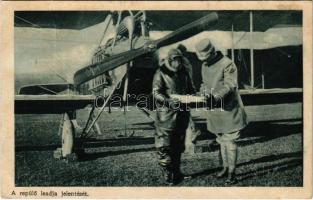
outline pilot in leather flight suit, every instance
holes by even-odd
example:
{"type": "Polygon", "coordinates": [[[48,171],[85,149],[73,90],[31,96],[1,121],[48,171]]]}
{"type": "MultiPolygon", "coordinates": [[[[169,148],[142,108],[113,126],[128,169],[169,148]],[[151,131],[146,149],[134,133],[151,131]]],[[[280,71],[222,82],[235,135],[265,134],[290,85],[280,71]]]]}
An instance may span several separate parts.
{"type": "Polygon", "coordinates": [[[171,49],[168,53],[168,55],[163,65],[155,72],[153,83],[153,95],[156,105],[157,118],[155,122],[156,133],[155,136],[155,146],[156,146],[158,162],[162,169],[166,182],[170,185],[177,183],[188,177],[182,175],[180,169],[180,164],[181,154],[184,150],[184,145],[185,133],[188,126],[190,114],[186,106],[182,106],[177,100],[169,98],[171,94],[177,94],[181,95],[194,94],[195,91],[189,75],[183,64],[181,52],[177,49],[171,49]]]}

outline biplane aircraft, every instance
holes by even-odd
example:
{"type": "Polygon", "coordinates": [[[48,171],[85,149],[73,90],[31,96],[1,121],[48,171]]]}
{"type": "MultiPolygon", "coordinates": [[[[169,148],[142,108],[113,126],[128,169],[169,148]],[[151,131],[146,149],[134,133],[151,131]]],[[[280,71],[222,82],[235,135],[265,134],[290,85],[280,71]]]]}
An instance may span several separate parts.
{"type": "MultiPolygon", "coordinates": [[[[119,11],[117,12],[107,12],[103,25],[104,32],[99,45],[93,54],[90,64],[76,71],[71,82],[52,84],[39,84],[22,86],[15,97],[15,114],[63,113],[61,157],[67,157],[81,147],[83,139],[89,136],[90,129],[97,129],[97,121],[110,103],[112,96],[117,93],[121,94],[123,102],[127,102],[128,94],[151,94],[151,84],[154,72],[167,49],[180,43],[185,45],[188,51],[189,58],[194,65],[194,76],[195,84],[198,89],[201,82],[199,75],[202,69],[193,52],[193,43],[204,37],[208,37],[218,30],[231,32],[226,38],[232,39],[231,46],[223,40],[220,45],[229,51],[224,53],[228,54],[236,63],[240,62],[245,55],[250,53],[250,69],[245,68],[239,76],[242,76],[241,93],[244,103],[248,105],[278,103],[283,98],[285,102],[302,101],[302,81],[283,89],[272,88],[265,89],[264,71],[254,71],[254,53],[263,47],[269,49],[275,48],[286,41],[290,43],[284,46],[302,46],[300,39],[280,41],[272,38],[268,42],[259,39],[261,34],[270,29],[276,28],[284,30],[281,24],[293,22],[286,27],[298,27],[293,35],[301,34],[301,12],[272,12],[278,17],[277,21],[267,21],[265,11],[261,12],[243,11],[239,12],[231,11],[221,11],[217,12],[201,11],[196,12],[192,11],[179,12],[171,11],[164,11],[162,17],[170,21],[165,23],[165,28],[159,30],[160,23],[164,23],[158,16],[156,11],[119,11]],[[80,139],[76,137],[75,114],[77,110],[85,108],[88,104],[92,107],[89,117],[80,135],[80,139]],[[98,104],[102,104],[100,109],[95,108],[98,104]],[[255,79],[261,87],[256,87],[255,79]],[[260,78],[255,78],[254,74],[258,74],[260,78]],[[238,50],[246,48],[245,52],[238,50]],[[253,26],[253,19],[257,22],[253,26]],[[254,32],[253,27],[259,30],[254,32]],[[103,43],[103,38],[107,38],[103,43]],[[242,22],[251,22],[246,24],[242,22]]],[[[297,72],[301,74],[302,66],[298,66],[297,72]]],[[[149,110],[143,111],[149,116],[149,110]]],[[[20,17],[25,22],[30,22],[20,17]]]]}

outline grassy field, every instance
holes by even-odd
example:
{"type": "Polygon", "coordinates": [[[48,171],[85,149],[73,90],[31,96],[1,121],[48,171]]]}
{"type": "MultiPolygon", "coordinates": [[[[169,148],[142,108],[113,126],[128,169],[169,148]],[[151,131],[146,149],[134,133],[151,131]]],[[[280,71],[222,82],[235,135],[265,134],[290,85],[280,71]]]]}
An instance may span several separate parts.
{"type": "MultiPolygon", "coordinates": [[[[104,134],[94,138],[85,144],[86,156],[80,158],[79,162],[67,163],[53,158],[53,150],[60,146],[60,136],[57,135],[61,115],[15,115],[15,142],[16,146],[15,163],[15,178],[16,186],[163,186],[160,170],[156,161],[153,141],[154,128],[151,120],[139,111],[132,109],[127,114],[127,132],[124,131],[125,123],[122,111],[115,111],[110,114],[104,113],[100,119],[100,126],[104,134]],[[127,134],[133,137],[119,137],[127,134]]],[[[252,122],[243,132],[239,142],[238,177],[239,183],[234,186],[302,186],[303,171],[302,144],[303,129],[301,120],[285,120],[283,121],[264,121],[252,122]]],[[[184,154],[182,160],[182,171],[187,174],[192,175],[192,179],[182,182],[177,186],[223,186],[223,181],[215,178],[214,174],[219,170],[218,151],[214,151],[191,154],[184,154]]],[[[199,143],[204,144],[215,138],[205,131],[205,121],[202,113],[193,113],[197,127],[203,131],[199,143]]],[[[83,125],[88,113],[81,110],[78,114],[78,122],[83,125]]]]}

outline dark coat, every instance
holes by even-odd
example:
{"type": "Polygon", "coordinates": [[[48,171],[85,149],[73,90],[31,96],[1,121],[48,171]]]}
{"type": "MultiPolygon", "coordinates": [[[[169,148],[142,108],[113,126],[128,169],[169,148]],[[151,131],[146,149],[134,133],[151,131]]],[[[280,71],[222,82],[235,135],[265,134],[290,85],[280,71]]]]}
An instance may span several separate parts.
{"type": "Polygon", "coordinates": [[[229,133],[241,130],[248,124],[246,113],[240,96],[238,91],[237,76],[237,69],[234,63],[227,57],[225,57],[219,51],[215,59],[209,63],[204,62],[202,66],[202,84],[200,90],[202,93],[211,94],[216,97],[220,97],[221,101],[224,104],[219,104],[219,106],[211,108],[207,113],[207,128],[210,132],[215,133],[229,133]]]}
{"type": "Polygon", "coordinates": [[[184,67],[179,71],[175,73],[171,71],[167,68],[165,64],[164,64],[156,71],[155,75],[154,75],[152,88],[153,96],[159,105],[163,105],[166,100],[169,100],[171,94],[177,94],[181,95],[194,94],[195,92],[189,73],[184,67]]]}
{"type": "Polygon", "coordinates": [[[177,136],[183,138],[186,129],[188,125],[189,119],[189,113],[185,110],[174,109],[169,108],[167,103],[170,99],[170,94],[179,94],[181,95],[194,94],[195,91],[188,72],[183,67],[179,72],[175,73],[171,71],[163,64],[156,72],[154,76],[153,83],[153,96],[156,102],[157,106],[157,117],[155,122],[156,132],[156,147],[159,148],[165,146],[171,146],[172,142],[177,140],[177,136]]]}

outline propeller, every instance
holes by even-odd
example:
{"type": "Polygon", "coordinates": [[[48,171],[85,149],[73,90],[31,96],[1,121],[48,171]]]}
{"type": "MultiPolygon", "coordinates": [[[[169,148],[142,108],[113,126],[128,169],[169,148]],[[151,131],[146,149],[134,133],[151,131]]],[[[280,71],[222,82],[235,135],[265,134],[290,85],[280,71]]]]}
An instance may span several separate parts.
{"type": "Polygon", "coordinates": [[[217,22],[218,18],[217,12],[213,12],[197,20],[178,29],[160,39],[155,41],[157,48],[159,48],[184,40],[201,32],[208,29],[208,27],[213,25],[213,24],[217,22]]]}
{"type": "Polygon", "coordinates": [[[209,14],[176,30],[160,39],[153,41],[147,41],[141,48],[135,49],[130,50],[122,53],[111,56],[105,59],[101,62],[90,65],[78,71],[74,75],[74,84],[79,85],[107,71],[112,70],[136,58],[151,52],[153,52],[160,48],[180,41],[186,39],[203,31],[208,29],[208,28],[216,23],[218,19],[218,16],[216,12],[213,12],[209,14]]]}

